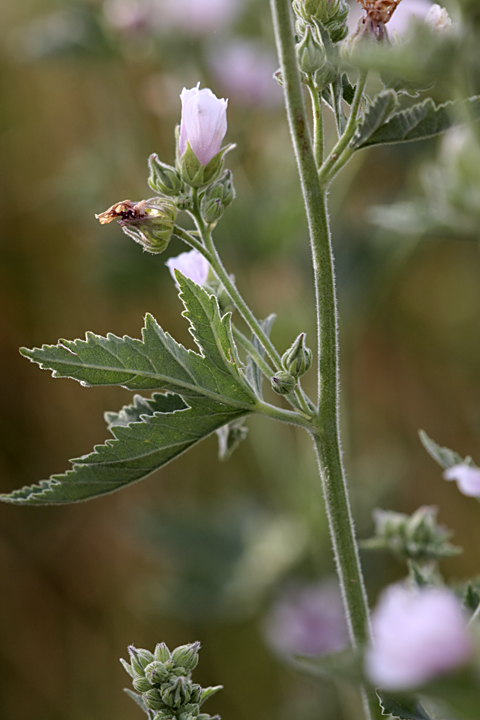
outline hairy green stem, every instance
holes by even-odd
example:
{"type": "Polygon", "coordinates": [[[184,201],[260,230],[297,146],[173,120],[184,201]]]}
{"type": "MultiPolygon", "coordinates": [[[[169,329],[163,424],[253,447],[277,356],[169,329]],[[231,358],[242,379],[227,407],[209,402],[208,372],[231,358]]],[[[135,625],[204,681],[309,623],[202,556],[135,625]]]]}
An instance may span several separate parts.
{"type": "Polygon", "coordinates": [[[200,241],[178,225],[174,225],[173,234],[198,251],[210,262],[211,260],[210,254],[201,241],[200,241]]]}
{"type": "MultiPolygon", "coordinates": [[[[315,279],[319,362],[319,410],[313,435],[323,489],[336,564],[349,627],[351,642],[354,647],[363,647],[369,639],[369,620],[367,600],[349,503],[347,487],[342,462],[339,431],[338,342],[337,315],[333,259],[325,191],[321,184],[309,135],[295,50],[290,0],[271,0],[275,34],[284,87],[288,120],[299,171],[309,230],[315,279]]],[[[351,117],[358,112],[364,84],[359,80],[349,122],[344,136],[337,145],[348,144],[347,134],[355,124],[351,117]]],[[[367,718],[379,717],[380,711],[374,694],[364,692],[365,714],[367,718]]]]}

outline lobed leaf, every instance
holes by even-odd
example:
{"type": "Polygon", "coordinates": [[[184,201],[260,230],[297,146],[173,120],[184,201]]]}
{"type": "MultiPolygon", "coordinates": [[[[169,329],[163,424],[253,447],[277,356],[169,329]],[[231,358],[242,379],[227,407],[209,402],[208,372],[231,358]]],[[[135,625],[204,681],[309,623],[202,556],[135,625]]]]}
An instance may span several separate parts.
{"type": "MultiPolygon", "coordinates": [[[[159,395],[153,395],[148,412],[139,416],[139,420],[125,426],[122,421],[135,416],[141,405],[136,397],[133,407],[124,408],[117,414],[109,414],[110,427],[114,439],[95,447],[93,452],[85,456],[72,460],[73,468],[62,475],[56,475],[36,485],[25,487],[8,495],[1,495],[0,500],[11,503],[35,505],[72,503],[104,495],[146,477],[227,423],[240,418],[246,412],[208,398],[198,397],[189,400],[189,407],[169,412],[159,412],[154,409],[165,399],[159,395]]],[[[170,397],[168,401],[172,406],[175,401],[170,397]]]]}
{"type": "Polygon", "coordinates": [[[480,121],[480,96],[474,96],[465,101],[452,101],[437,106],[431,98],[394,114],[390,119],[379,127],[366,138],[354,145],[355,149],[359,149],[380,144],[387,144],[412,141],[429,138],[445,132],[451,128],[464,122],[468,119],[480,121]]]}
{"type": "Polygon", "coordinates": [[[216,297],[208,295],[205,290],[177,272],[177,279],[181,290],[180,296],[185,307],[184,314],[190,322],[190,329],[201,354],[186,349],[161,328],[151,315],[147,314],[141,340],[107,334],[106,338],[90,333],[86,333],[86,340],[62,341],[55,346],[21,350],[22,354],[46,369],[53,370],[53,377],[67,377],[75,379],[85,386],[102,385],[117,385],[136,390],[159,390],[172,391],[186,397],[206,396],[217,402],[223,402],[242,409],[249,409],[255,401],[251,389],[241,373],[242,368],[231,333],[229,313],[221,318],[216,297]]]}

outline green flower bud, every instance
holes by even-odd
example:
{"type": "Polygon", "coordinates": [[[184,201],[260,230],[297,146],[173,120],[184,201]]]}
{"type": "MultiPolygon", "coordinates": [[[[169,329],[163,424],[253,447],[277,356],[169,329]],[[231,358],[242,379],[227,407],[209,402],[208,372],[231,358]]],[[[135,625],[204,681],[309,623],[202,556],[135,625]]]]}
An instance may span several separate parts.
{"type": "Polygon", "coordinates": [[[131,659],[131,665],[136,674],[141,677],[145,677],[144,669],[153,659],[153,654],[146,650],[142,649],[136,649],[133,645],[128,647],[128,651],[131,659]]]}
{"type": "Polygon", "coordinates": [[[202,201],[201,206],[202,215],[205,222],[210,225],[217,222],[223,214],[224,210],[221,200],[218,198],[209,199],[205,197],[202,201]]]}
{"type": "Polygon", "coordinates": [[[151,663],[145,668],[145,677],[149,680],[151,684],[160,684],[168,679],[170,674],[169,670],[165,664],[156,660],[151,663]]]}
{"type": "Polygon", "coordinates": [[[173,650],[172,655],[172,659],[175,665],[183,668],[188,672],[190,672],[197,666],[199,657],[200,642],[193,643],[180,646],[173,650]]]}
{"type": "Polygon", "coordinates": [[[178,196],[182,189],[182,181],[175,168],[172,167],[160,161],[155,153],[150,156],[148,161],[150,172],[148,183],[151,189],[159,193],[169,196],[178,196]]]}
{"type": "Polygon", "coordinates": [[[282,357],[282,365],[285,370],[288,373],[296,379],[305,374],[311,366],[313,357],[312,352],[305,344],[305,333],[300,333],[290,348],[286,351],[282,357]]]}
{"type": "Polygon", "coordinates": [[[171,200],[155,198],[134,203],[128,200],[117,203],[106,211],[96,216],[102,225],[117,220],[124,233],[143,246],[146,251],[153,253],[160,253],[166,249],[171,237],[177,213],[177,207],[171,200]]]}
{"type": "Polygon", "coordinates": [[[158,711],[165,711],[169,712],[169,708],[166,708],[165,704],[162,699],[159,689],[153,688],[148,691],[143,693],[142,697],[147,707],[150,709],[158,711]]]}
{"type": "Polygon", "coordinates": [[[155,648],[154,655],[155,660],[164,663],[171,659],[171,655],[169,650],[166,644],[163,642],[157,644],[155,648]]]}
{"type": "Polygon", "coordinates": [[[296,383],[295,379],[289,372],[283,371],[278,371],[272,376],[271,381],[271,385],[273,390],[277,393],[281,395],[285,395],[293,391],[295,387],[296,383]]]}
{"type": "Polygon", "coordinates": [[[145,677],[135,677],[132,681],[133,686],[136,691],[141,693],[149,691],[152,687],[152,683],[145,677]]]}
{"type": "Polygon", "coordinates": [[[198,684],[192,683],[191,686],[191,691],[190,702],[193,704],[197,705],[201,702],[203,690],[201,686],[198,684]]]}
{"type": "Polygon", "coordinates": [[[337,43],[344,39],[348,33],[348,29],[346,22],[349,11],[349,6],[345,0],[293,0],[293,7],[296,15],[307,23],[316,20],[324,26],[328,33],[333,43],[337,43]]]}
{"type": "Polygon", "coordinates": [[[230,170],[226,170],[222,178],[208,188],[205,193],[205,196],[211,199],[217,198],[221,200],[222,206],[225,208],[229,206],[233,201],[235,197],[235,190],[232,179],[232,173],[230,170]]]}
{"type": "Polygon", "coordinates": [[[179,708],[189,702],[191,695],[191,683],[183,676],[172,678],[168,685],[163,686],[160,691],[163,702],[167,705],[175,708],[179,708]]]}
{"type": "Polygon", "coordinates": [[[326,61],[326,55],[325,48],[322,43],[317,40],[310,25],[307,25],[301,42],[296,45],[296,50],[300,69],[308,75],[312,75],[319,69],[323,67],[326,61]]]}

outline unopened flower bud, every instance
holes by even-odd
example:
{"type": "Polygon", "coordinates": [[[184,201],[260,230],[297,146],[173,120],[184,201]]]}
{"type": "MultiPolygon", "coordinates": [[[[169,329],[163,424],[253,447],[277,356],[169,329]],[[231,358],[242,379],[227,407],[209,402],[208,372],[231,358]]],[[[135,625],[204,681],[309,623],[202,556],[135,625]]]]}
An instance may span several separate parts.
{"type": "Polygon", "coordinates": [[[171,659],[171,655],[167,645],[163,642],[157,644],[155,648],[154,655],[155,660],[164,663],[171,659]]]}
{"type": "Polygon", "coordinates": [[[173,650],[172,655],[172,659],[175,665],[184,668],[187,672],[191,672],[198,664],[200,644],[198,641],[187,645],[180,646],[173,650]]]}
{"type": "Polygon", "coordinates": [[[137,692],[143,693],[149,691],[152,687],[152,683],[145,677],[135,677],[132,681],[133,686],[137,692]]]}
{"type": "Polygon", "coordinates": [[[349,11],[349,6],[345,0],[294,0],[293,7],[296,15],[307,23],[316,20],[322,24],[328,32],[333,43],[337,43],[344,39],[348,33],[348,29],[346,23],[349,11]]]}
{"type": "Polygon", "coordinates": [[[159,689],[154,688],[142,694],[142,697],[147,707],[152,710],[161,711],[165,709],[165,704],[160,693],[159,689]]]}
{"type": "Polygon", "coordinates": [[[188,703],[191,696],[191,685],[187,679],[183,676],[172,678],[169,684],[162,687],[160,691],[162,700],[166,705],[177,708],[188,703]]]}
{"type": "Polygon", "coordinates": [[[224,210],[221,200],[219,198],[215,198],[209,199],[205,197],[201,204],[202,215],[205,222],[209,225],[217,222],[223,214],[224,210]]]}
{"type": "Polygon", "coordinates": [[[142,677],[145,675],[144,670],[147,665],[154,659],[153,654],[148,651],[144,649],[137,649],[132,645],[128,647],[128,651],[131,659],[131,665],[136,674],[142,677]]]}
{"type": "Polygon", "coordinates": [[[221,202],[224,208],[228,207],[233,201],[235,197],[235,189],[233,185],[232,174],[231,170],[226,170],[223,176],[215,183],[208,188],[204,195],[210,199],[218,198],[221,202]]]}
{"type": "Polygon", "coordinates": [[[311,26],[307,25],[303,38],[296,46],[299,68],[308,75],[312,75],[326,63],[326,54],[324,46],[317,39],[314,35],[311,26]]]}
{"type": "Polygon", "coordinates": [[[176,169],[160,161],[156,154],[151,154],[148,161],[150,172],[148,183],[150,188],[156,192],[169,196],[178,196],[182,188],[182,181],[176,169]]]}
{"type": "Polygon", "coordinates": [[[169,670],[163,662],[157,661],[156,660],[151,663],[145,668],[145,677],[149,680],[151,684],[159,684],[165,681],[169,676],[169,670]]]}
{"type": "Polygon", "coordinates": [[[286,351],[282,357],[282,366],[284,367],[285,371],[296,379],[305,374],[311,366],[313,357],[312,352],[309,348],[306,347],[305,340],[306,336],[305,333],[300,333],[290,348],[286,351]]]}
{"type": "Polygon", "coordinates": [[[278,371],[272,376],[271,381],[271,385],[273,390],[280,395],[284,395],[288,394],[294,390],[296,383],[295,379],[289,372],[283,371],[278,371]]]}
{"type": "Polygon", "coordinates": [[[143,246],[146,251],[153,253],[160,253],[166,249],[171,237],[177,213],[176,205],[170,200],[158,198],[154,198],[147,200],[143,200],[137,203],[127,200],[115,204],[106,211],[95,216],[103,224],[107,224],[117,219],[124,233],[143,246]]]}

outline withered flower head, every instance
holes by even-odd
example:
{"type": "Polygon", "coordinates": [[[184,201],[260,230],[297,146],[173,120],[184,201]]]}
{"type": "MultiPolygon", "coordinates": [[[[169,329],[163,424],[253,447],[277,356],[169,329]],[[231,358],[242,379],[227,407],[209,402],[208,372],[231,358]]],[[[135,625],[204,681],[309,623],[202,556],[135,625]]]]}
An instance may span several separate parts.
{"type": "Polygon", "coordinates": [[[171,237],[177,213],[177,209],[175,203],[167,199],[159,198],[154,198],[135,203],[129,200],[125,200],[114,204],[106,211],[95,216],[101,224],[108,224],[114,220],[118,222],[126,234],[145,248],[148,252],[155,253],[161,252],[166,248],[171,237]]]}
{"type": "Polygon", "coordinates": [[[360,19],[355,35],[373,35],[376,39],[381,40],[386,39],[388,36],[385,26],[388,23],[401,0],[357,0],[362,6],[365,11],[366,15],[360,19]]]}

